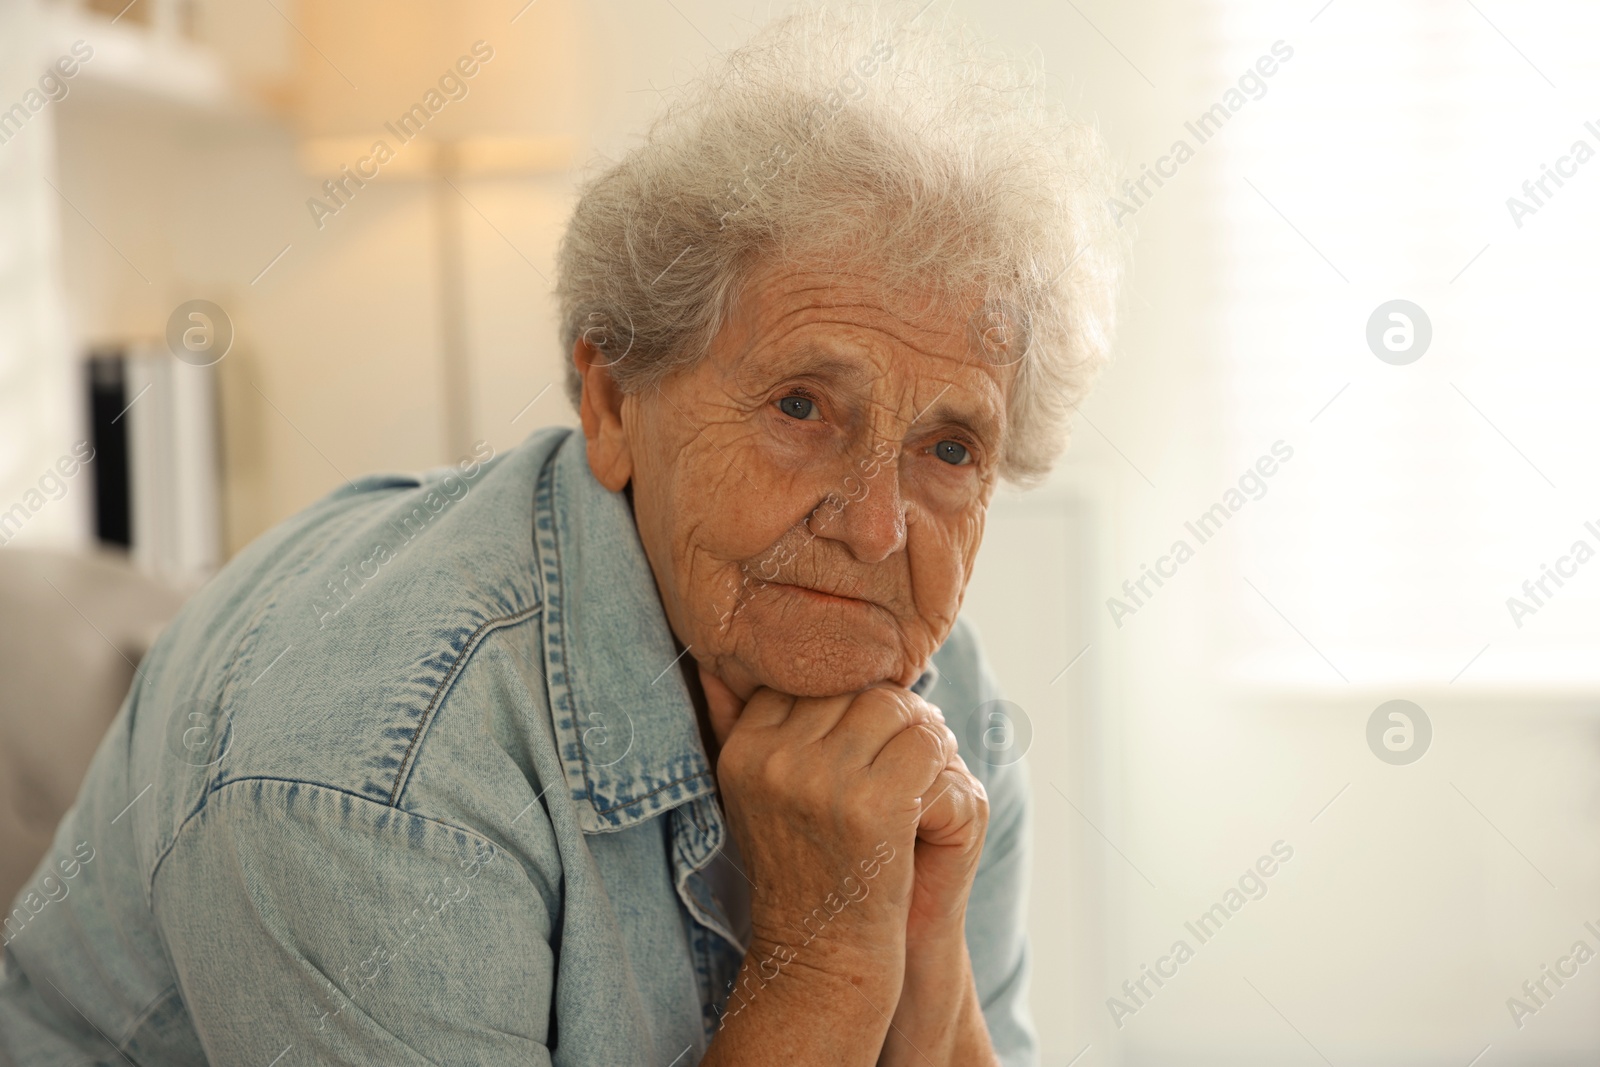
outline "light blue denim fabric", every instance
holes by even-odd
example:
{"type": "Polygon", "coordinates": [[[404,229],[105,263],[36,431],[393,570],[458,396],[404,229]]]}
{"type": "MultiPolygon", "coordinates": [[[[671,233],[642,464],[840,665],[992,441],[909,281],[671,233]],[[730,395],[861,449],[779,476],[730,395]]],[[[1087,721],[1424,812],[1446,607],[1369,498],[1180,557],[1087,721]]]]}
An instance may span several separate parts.
{"type": "MultiPolygon", "coordinates": [[[[8,916],[0,1004],[0,1054],[20,1064],[540,1064],[669,1067],[697,1062],[712,1039],[742,954],[703,872],[727,836],[673,641],[626,501],[591,478],[581,435],[548,429],[505,456],[417,477],[372,477],[339,491],[257,540],[194,598],[148,656],[46,858],[8,916]]],[[[967,936],[987,1024],[1007,1065],[1035,1061],[1026,997],[1027,786],[1021,764],[998,768],[967,755],[991,795],[991,829],[968,911],[967,936]]],[[[918,684],[955,721],[997,694],[968,627],[959,625],[918,684]]]]}

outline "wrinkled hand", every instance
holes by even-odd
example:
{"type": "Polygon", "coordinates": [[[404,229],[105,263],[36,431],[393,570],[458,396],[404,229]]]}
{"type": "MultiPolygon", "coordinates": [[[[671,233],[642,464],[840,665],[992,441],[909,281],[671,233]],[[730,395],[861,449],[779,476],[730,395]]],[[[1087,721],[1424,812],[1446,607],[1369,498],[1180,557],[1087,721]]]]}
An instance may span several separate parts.
{"type": "Polygon", "coordinates": [[[938,708],[905,689],[886,685],[836,697],[798,698],[763,688],[742,703],[714,676],[701,672],[713,731],[722,745],[717,771],[730,824],[757,889],[752,900],[752,924],[757,936],[792,945],[808,936],[803,921],[830,898],[850,901],[827,926],[836,941],[847,932],[854,947],[900,969],[906,950],[921,939],[960,925],[988,823],[987,796],[957,753],[957,743],[938,708]]]}
{"type": "Polygon", "coordinates": [[[988,799],[982,783],[970,773],[962,758],[953,752],[950,759],[923,797],[915,847],[915,881],[907,925],[908,948],[914,951],[928,937],[963,928],[966,905],[983,847],[989,814],[988,799]]]}
{"type": "Polygon", "coordinates": [[[886,685],[830,698],[799,698],[763,688],[743,702],[716,678],[701,670],[712,731],[721,748],[716,770],[730,829],[745,856],[751,881],[753,943],[740,972],[741,1008],[708,1051],[707,1062],[723,1067],[781,1040],[803,1060],[843,1064],[995,1064],[964,940],[964,915],[987,828],[988,800],[981,783],[969,773],[939,709],[904,688],[886,685]],[[742,998],[757,973],[754,1012],[745,1012],[742,998]],[[815,1020],[833,1020],[818,1031],[815,1020]]]}

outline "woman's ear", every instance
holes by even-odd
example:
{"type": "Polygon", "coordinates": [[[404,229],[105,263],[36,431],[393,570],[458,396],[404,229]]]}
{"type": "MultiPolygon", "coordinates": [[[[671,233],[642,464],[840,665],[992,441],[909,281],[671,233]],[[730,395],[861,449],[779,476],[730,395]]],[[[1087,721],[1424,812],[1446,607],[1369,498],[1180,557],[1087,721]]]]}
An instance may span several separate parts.
{"type": "Polygon", "coordinates": [[[582,381],[580,417],[587,444],[587,456],[591,470],[597,481],[613,492],[621,491],[632,477],[631,450],[623,417],[625,396],[610,373],[610,365],[603,353],[580,336],[575,342],[572,357],[582,381]]]}

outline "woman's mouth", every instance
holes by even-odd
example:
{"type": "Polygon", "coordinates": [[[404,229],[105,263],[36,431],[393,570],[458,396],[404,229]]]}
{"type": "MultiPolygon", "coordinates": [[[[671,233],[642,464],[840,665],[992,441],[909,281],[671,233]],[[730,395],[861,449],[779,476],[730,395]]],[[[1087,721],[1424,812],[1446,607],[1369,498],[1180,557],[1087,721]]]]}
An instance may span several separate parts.
{"type": "Polygon", "coordinates": [[[796,584],[782,583],[772,583],[778,587],[801,598],[819,604],[855,606],[869,608],[876,606],[873,602],[857,597],[829,592],[796,584]]]}

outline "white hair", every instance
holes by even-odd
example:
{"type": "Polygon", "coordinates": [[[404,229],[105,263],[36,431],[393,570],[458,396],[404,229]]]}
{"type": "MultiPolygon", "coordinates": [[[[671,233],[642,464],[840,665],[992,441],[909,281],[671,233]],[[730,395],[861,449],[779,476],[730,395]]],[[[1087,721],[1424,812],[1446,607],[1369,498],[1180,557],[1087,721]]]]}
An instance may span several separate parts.
{"type": "MultiPolygon", "coordinates": [[[[972,340],[992,358],[1020,359],[1010,397],[1000,473],[1016,483],[1042,478],[1065,444],[1067,418],[1085,396],[1109,352],[1116,292],[1125,251],[1107,211],[1109,173],[1098,134],[1045,97],[1042,74],[995,54],[970,31],[925,10],[880,5],[843,10],[809,9],[778,21],[686,88],[638,146],[585,182],[559,251],[557,287],[566,352],[582,336],[601,352],[625,393],[647,388],[702,357],[755,266],[784,256],[868,268],[891,291],[919,290],[983,303],[973,321],[972,340]]],[[[569,365],[567,387],[575,405],[581,397],[581,378],[569,365]]]]}

